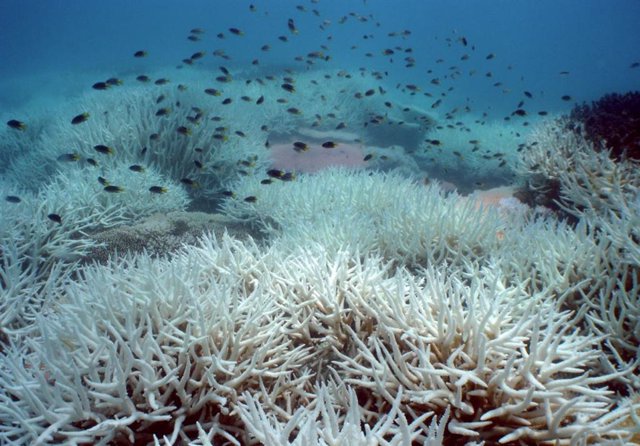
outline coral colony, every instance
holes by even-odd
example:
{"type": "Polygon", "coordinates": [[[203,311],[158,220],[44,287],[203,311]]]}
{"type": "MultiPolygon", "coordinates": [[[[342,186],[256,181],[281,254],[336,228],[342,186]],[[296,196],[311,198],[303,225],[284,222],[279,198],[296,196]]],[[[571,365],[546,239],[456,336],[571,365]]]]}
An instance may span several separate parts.
{"type": "MultiPolygon", "coordinates": [[[[198,71],[195,53],[181,74],[156,72],[98,82],[82,96],[58,105],[57,112],[7,117],[1,140],[0,217],[0,443],[20,445],[542,445],[619,445],[640,443],[640,380],[637,361],[640,336],[640,172],[637,165],[638,93],[607,96],[568,115],[540,115],[522,136],[515,134],[525,110],[517,109],[508,121],[476,121],[467,110],[456,119],[465,130],[447,126],[447,114],[429,104],[424,109],[390,98],[394,82],[371,72],[350,73],[319,66],[307,71],[257,75],[254,71],[222,67],[212,85],[211,72],[198,71]]],[[[205,30],[195,29],[188,35],[198,42],[205,30]]],[[[416,86],[405,86],[402,95],[421,90],[416,86]]],[[[320,52],[307,58],[321,64],[320,52]]],[[[153,57],[140,49],[135,58],[153,57]]],[[[232,27],[226,35],[245,33],[232,27]]]]}

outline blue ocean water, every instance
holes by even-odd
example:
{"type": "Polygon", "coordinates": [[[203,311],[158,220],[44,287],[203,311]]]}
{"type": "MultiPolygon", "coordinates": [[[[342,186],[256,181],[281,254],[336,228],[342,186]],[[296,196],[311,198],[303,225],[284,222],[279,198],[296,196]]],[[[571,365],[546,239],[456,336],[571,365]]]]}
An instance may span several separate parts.
{"type": "MultiPolygon", "coordinates": [[[[541,108],[562,110],[570,107],[559,98],[566,94],[578,101],[592,100],[609,91],[625,91],[638,88],[640,69],[628,68],[638,59],[640,3],[633,0],[614,1],[464,1],[444,2],[412,0],[233,1],[191,0],[187,1],[117,0],[106,2],[71,0],[6,0],[0,3],[0,106],[3,110],[61,89],[61,85],[69,82],[68,91],[81,86],[89,74],[107,72],[120,75],[154,67],[173,66],[195,51],[223,49],[233,58],[229,65],[239,69],[258,57],[261,66],[276,65],[305,69],[304,63],[296,63],[293,58],[326,45],[331,61],[322,66],[351,70],[361,67],[388,72],[388,83],[412,83],[429,87],[431,79],[438,78],[446,83],[450,102],[470,101],[472,107],[501,113],[510,110],[518,103],[521,91],[531,91],[541,108]],[[300,33],[285,44],[277,36],[290,35],[286,21],[293,18],[300,33]],[[189,30],[196,27],[207,31],[200,43],[186,40],[189,30]],[[384,57],[381,51],[397,46],[412,49],[411,53],[398,52],[392,57],[384,57]],[[130,56],[138,49],[146,49],[150,55],[146,60],[137,60],[130,56]],[[235,38],[227,31],[232,25],[245,31],[243,38],[235,38]],[[408,55],[415,59],[415,66],[407,69],[403,58],[408,55]],[[389,32],[411,31],[407,37],[388,37],[389,32]],[[265,44],[272,45],[269,53],[259,50],[265,44]],[[443,80],[458,70],[455,79],[443,80]],[[461,37],[467,38],[468,46],[461,45],[461,37]],[[488,54],[496,54],[493,60],[484,59],[488,54]],[[219,32],[226,34],[224,39],[216,38],[219,32]],[[467,61],[460,60],[464,54],[470,55],[467,61]]],[[[215,66],[215,62],[209,58],[202,63],[215,66]]]]}

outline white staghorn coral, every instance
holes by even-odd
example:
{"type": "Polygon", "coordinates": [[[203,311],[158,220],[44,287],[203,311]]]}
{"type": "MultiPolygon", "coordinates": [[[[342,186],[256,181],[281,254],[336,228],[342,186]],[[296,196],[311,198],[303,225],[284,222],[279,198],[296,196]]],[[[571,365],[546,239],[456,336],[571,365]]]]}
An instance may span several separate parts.
{"type": "MultiPolygon", "coordinates": [[[[14,157],[7,175],[25,183],[33,190],[42,185],[59,169],[72,176],[77,168],[76,163],[64,163],[56,160],[63,153],[76,153],[82,158],[81,165],[88,158],[94,158],[102,166],[139,164],[154,169],[166,177],[176,181],[186,177],[198,182],[201,187],[191,189],[192,194],[216,193],[226,183],[236,178],[237,163],[250,157],[258,164],[265,164],[266,152],[255,149],[265,141],[258,128],[232,128],[245,131],[244,137],[236,136],[228,122],[223,122],[219,131],[215,126],[200,125],[218,114],[225,118],[219,98],[213,98],[197,88],[197,82],[191,90],[179,91],[175,85],[159,86],[127,85],[103,92],[91,91],[58,109],[46,127],[34,136],[35,144],[20,157],[14,157]],[[70,119],[80,111],[90,113],[89,120],[79,125],[71,125],[70,119]],[[95,145],[106,145],[114,150],[108,158],[94,150],[95,145]],[[188,129],[188,134],[180,134],[177,129],[182,126],[188,129]],[[161,109],[165,114],[157,116],[161,109]],[[196,160],[201,167],[195,167],[196,160]]],[[[205,74],[200,74],[197,81],[204,85],[205,74]]]]}
{"type": "Polygon", "coordinates": [[[572,305],[582,307],[585,312],[588,325],[595,334],[606,336],[605,344],[608,354],[603,360],[608,368],[625,372],[620,378],[624,384],[637,390],[640,386],[637,373],[631,373],[640,363],[637,346],[640,340],[639,288],[638,281],[640,270],[640,208],[637,203],[640,192],[640,178],[637,161],[628,158],[614,159],[604,144],[600,148],[588,140],[580,127],[571,126],[569,121],[561,119],[544,124],[534,131],[532,145],[522,153],[521,169],[534,193],[543,195],[556,188],[555,204],[564,212],[579,220],[576,233],[590,233],[592,248],[582,252],[589,261],[574,273],[575,282],[581,281],[585,286],[578,287],[572,305]]]}
{"type": "Polygon", "coordinates": [[[0,322],[5,328],[16,329],[32,324],[43,303],[41,288],[47,288],[61,280],[58,275],[66,276],[72,272],[72,266],[98,244],[87,237],[88,232],[129,222],[153,213],[184,209],[189,201],[183,188],[161,176],[151,168],[141,174],[131,172],[126,165],[115,163],[111,168],[103,168],[100,173],[107,176],[111,181],[124,187],[123,193],[113,194],[105,192],[97,179],[99,173],[93,168],[78,169],[72,177],[61,173],[54,177],[36,194],[12,187],[4,183],[0,184],[0,194],[3,198],[0,204],[0,282],[3,292],[0,301],[0,322]],[[168,189],[165,194],[151,194],[148,189],[151,185],[162,185],[168,189]],[[9,202],[3,197],[10,196],[20,197],[18,203],[9,202]],[[60,222],[51,220],[52,213],[60,217],[60,222]]]}
{"type": "Polygon", "coordinates": [[[205,237],[200,248],[187,250],[172,260],[153,260],[146,256],[83,269],[78,280],[51,293],[59,293],[38,321],[39,335],[4,353],[0,368],[0,418],[4,420],[0,438],[19,444],[110,444],[114,442],[180,444],[188,443],[275,444],[408,444],[414,441],[426,444],[448,444],[460,440],[493,442],[554,441],[563,444],[579,439],[593,441],[629,437],[630,430],[619,425],[631,415],[629,406],[616,417],[606,417],[612,405],[611,393],[602,386],[611,376],[588,374],[598,358],[598,338],[577,331],[572,314],[560,312],[541,295],[529,295],[522,286],[508,286],[498,270],[486,269],[464,277],[458,268],[431,268],[414,274],[370,256],[358,257],[347,251],[327,251],[320,245],[262,248],[225,237],[220,243],[205,237]]]}
{"type": "Polygon", "coordinates": [[[566,212],[577,217],[595,218],[598,214],[605,216],[611,211],[619,213],[625,202],[633,202],[637,196],[640,185],[637,162],[629,159],[614,160],[606,147],[598,147],[587,139],[581,128],[569,128],[569,124],[564,118],[543,123],[530,134],[530,145],[522,152],[518,168],[519,172],[529,183],[529,187],[535,191],[543,191],[550,187],[550,183],[555,182],[559,188],[559,196],[556,203],[566,212]]]}
{"type": "Polygon", "coordinates": [[[497,245],[499,232],[503,232],[504,224],[494,209],[482,209],[472,201],[462,201],[455,193],[447,198],[437,185],[426,186],[402,177],[396,173],[349,172],[339,169],[330,169],[311,175],[300,175],[294,182],[276,182],[264,187],[256,179],[242,179],[235,187],[236,198],[229,198],[224,205],[224,212],[240,219],[251,219],[260,221],[268,232],[281,235],[293,244],[315,242],[335,250],[348,246],[361,252],[378,252],[384,256],[406,263],[436,264],[446,259],[450,262],[460,262],[465,255],[479,255],[497,245]],[[255,203],[245,203],[242,198],[249,195],[258,197],[255,203]]]}

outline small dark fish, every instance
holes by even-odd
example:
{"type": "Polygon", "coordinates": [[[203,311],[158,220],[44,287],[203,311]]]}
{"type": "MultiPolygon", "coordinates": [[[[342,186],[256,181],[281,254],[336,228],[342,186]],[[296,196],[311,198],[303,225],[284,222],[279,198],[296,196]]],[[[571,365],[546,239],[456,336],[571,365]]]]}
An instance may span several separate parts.
{"type": "Polygon", "coordinates": [[[517,109],[513,112],[512,113],[512,117],[513,115],[522,116],[526,116],[527,113],[526,112],[524,109],[519,109],[521,108],[517,109]]]}
{"type": "Polygon", "coordinates": [[[250,203],[255,203],[257,201],[257,197],[253,196],[248,196],[244,198],[243,201],[250,203]]]}
{"type": "Polygon", "coordinates": [[[264,102],[264,96],[260,96],[256,101],[256,104],[260,105],[261,104],[264,102]]]}
{"type": "Polygon", "coordinates": [[[94,148],[97,152],[104,154],[112,155],[114,152],[115,151],[111,148],[105,145],[95,145],[94,148]]]}
{"type": "Polygon", "coordinates": [[[5,200],[10,203],[20,203],[21,201],[21,199],[17,196],[9,195],[5,197],[5,200]]]}
{"type": "Polygon", "coordinates": [[[7,122],[7,125],[11,128],[22,131],[26,129],[26,124],[23,122],[16,120],[12,119],[7,122]]]}
{"type": "Polygon", "coordinates": [[[104,186],[108,186],[109,185],[109,181],[103,177],[101,176],[99,176],[98,179],[99,183],[104,186]]]}
{"type": "Polygon", "coordinates": [[[293,93],[295,92],[295,87],[291,84],[287,83],[283,83],[281,86],[281,88],[288,92],[293,93]]]}
{"type": "Polygon", "coordinates": [[[157,194],[162,194],[167,192],[168,190],[167,188],[160,186],[152,186],[149,189],[148,188],[149,192],[157,194]]]}
{"type": "Polygon", "coordinates": [[[277,169],[270,169],[266,172],[269,177],[280,179],[285,175],[285,172],[281,170],[277,169]]]}
{"type": "Polygon", "coordinates": [[[106,80],[105,83],[110,86],[119,86],[123,84],[123,82],[121,79],[115,78],[110,78],[106,80]]]}
{"type": "Polygon", "coordinates": [[[62,219],[60,215],[53,213],[49,214],[46,216],[52,221],[59,224],[62,224],[62,219]]]}
{"type": "Polygon", "coordinates": [[[322,147],[325,148],[333,148],[337,147],[338,144],[332,141],[329,141],[322,143],[322,147]]]}
{"type": "Polygon", "coordinates": [[[156,113],[155,112],[155,116],[166,116],[170,113],[171,109],[166,107],[164,108],[158,109],[156,113]]]}
{"type": "Polygon", "coordinates": [[[288,28],[292,34],[298,34],[298,30],[296,27],[293,19],[289,18],[287,23],[288,27],[288,28]]]}
{"type": "Polygon", "coordinates": [[[139,58],[146,57],[148,55],[147,51],[143,50],[139,50],[134,53],[134,57],[139,58]]]}
{"type": "Polygon", "coordinates": [[[540,111],[539,110],[538,115],[543,116],[549,115],[548,114],[548,112],[546,111],[540,111]]]}
{"type": "Polygon", "coordinates": [[[156,85],[167,85],[165,84],[169,83],[169,80],[165,78],[160,78],[154,81],[155,86],[156,85]]]}
{"type": "Polygon", "coordinates": [[[273,180],[271,178],[267,178],[262,180],[261,181],[260,183],[264,185],[271,184],[273,183],[273,180]]]}
{"type": "Polygon", "coordinates": [[[572,99],[573,98],[569,95],[564,95],[560,98],[564,101],[571,101],[572,99]]]}
{"type": "Polygon", "coordinates": [[[227,105],[232,103],[232,99],[230,98],[225,98],[222,102],[223,105],[227,105]]]}
{"type": "Polygon", "coordinates": [[[105,90],[109,88],[110,86],[108,83],[104,82],[97,82],[92,85],[93,90],[94,89],[99,90],[105,90]]]}
{"type": "Polygon", "coordinates": [[[524,95],[529,98],[532,98],[533,97],[532,93],[531,93],[528,91],[524,91],[524,95]]]}
{"type": "Polygon", "coordinates": [[[228,190],[224,190],[220,192],[223,196],[230,197],[235,197],[235,196],[234,192],[228,190]]]}
{"type": "Polygon", "coordinates": [[[287,109],[287,112],[291,114],[298,115],[302,114],[302,112],[298,109],[294,107],[292,107],[287,109]]]}
{"type": "Polygon", "coordinates": [[[144,167],[140,165],[135,164],[130,166],[129,165],[129,170],[141,173],[145,171],[145,169],[144,167]]]}
{"type": "Polygon", "coordinates": [[[205,52],[201,51],[200,51],[191,55],[191,59],[193,60],[197,60],[202,58],[205,56],[205,52]]]}
{"type": "Polygon", "coordinates": [[[180,126],[177,128],[177,132],[182,135],[186,136],[191,135],[191,130],[185,126],[180,126]]]}
{"type": "Polygon", "coordinates": [[[219,96],[221,95],[221,91],[213,88],[208,88],[203,91],[206,93],[206,94],[214,96],[219,96]]]}
{"type": "Polygon", "coordinates": [[[111,185],[107,185],[102,189],[106,192],[111,193],[119,193],[124,192],[124,188],[123,188],[119,186],[111,185]]]}
{"type": "Polygon", "coordinates": [[[76,153],[66,153],[57,157],[57,161],[64,162],[72,162],[80,160],[80,155],[76,153]]]}
{"type": "Polygon", "coordinates": [[[571,73],[568,71],[562,71],[558,73],[561,75],[568,75],[571,73]]]}
{"type": "Polygon", "coordinates": [[[198,160],[194,160],[194,164],[197,169],[202,169],[204,166],[202,162],[198,160]]]}
{"type": "Polygon", "coordinates": [[[635,68],[640,67],[640,62],[635,62],[630,65],[630,66],[631,69],[635,68]]]}
{"type": "Polygon", "coordinates": [[[148,76],[144,75],[140,75],[136,77],[136,80],[146,83],[146,82],[150,82],[151,79],[148,76]]]}
{"type": "Polygon", "coordinates": [[[303,142],[301,142],[297,141],[293,143],[294,149],[295,150],[298,152],[306,151],[310,149],[309,148],[307,144],[303,142]]]}
{"type": "Polygon", "coordinates": [[[224,134],[220,133],[215,133],[213,136],[214,139],[225,142],[228,140],[228,136],[224,134]]]}
{"type": "Polygon", "coordinates": [[[486,56],[486,60],[490,60],[494,58],[495,58],[495,54],[493,53],[491,53],[486,56]]]}
{"type": "Polygon", "coordinates": [[[336,127],[336,131],[337,130],[345,129],[346,128],[346,124],[344,122],[340,122],[336,127]]]}
{"type": "Polygon", "coordinates": [[[90,116],[88,112],[87,114],[86,112],[75,116],[75,117],[72,118],[71,123],[75,125],[82,123],[88,120],[89,116],[90,116]]]}
{"type": "Polygon", "coordinates": [[[363,159],[363,161],[368,161],[372,159],[373,157],[373,155],[371,154],[367,154],[363,159]]]}
{"type": "Polygon", "coordinates": [[[371,89],[367,90],[364,94],[366,96],[371,96],[375,94],[375,89],[371,89]]]}
{"type": "Polygon", "coordinates": [[[229,27],[229,32],[230,32],[235,35],[242,36],[244,35],[244,32],[238,28],[232,27],[230,29],[229,27]]]}
{"type": "Polygon", "coordinates": [[[199,187],[199,183],[196,181],[192,179],[188,178],[185,177],[185,178],[180,179],[180,182],[192,188],[197,188],[199,187]]]}

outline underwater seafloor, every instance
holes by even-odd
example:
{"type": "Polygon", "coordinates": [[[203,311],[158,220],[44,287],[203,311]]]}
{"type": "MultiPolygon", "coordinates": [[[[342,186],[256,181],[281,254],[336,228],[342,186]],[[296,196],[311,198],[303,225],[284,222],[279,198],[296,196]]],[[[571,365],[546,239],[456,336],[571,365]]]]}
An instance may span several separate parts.
{"type": "MultiPolygon", "coordinates": [[[[0,444],[317,445],[427,445],[640,444],[638,346],[640,342],[640,92],[618,91],[580,101],[567,94],[546,102],[538,92],[501,84],[499,68],[484,72],[501,57],[457,31],[441,40],[443,60],[435,60],[423,82],[402,81],[392,69],[417,70],[423,60],[412,50],[411,30],[382,28],[366,9],[328,18],[317,0],[291,7],[280,28],[254,55],[262,57],[304,35],[301,16],[317,16],[318,34],[325,37],[334,26],[372,26],[363,40],[378,39],[374,57],[390,65],[389,71],[332,61],[331,39],[284,62],[234,63],[233,41],[251,34],[251,27],[191,28],[183,33],[191,49],[177,65],[153,63],[154,52],[137,46],[121,56],[136,65],[101,73],[72,73],[72,80],[44,101],[33,100],[0,110],[5,126],[0,132],[0,444]],[[503,112],[454,90],[459,78],[475,75],[476,63],[488,87],[514,106],[503,112]]],[[[248,15],[267,7],[246,4],[248,15]]],[[[637,78],[638,62],[624,68],[637,78]]]]}

